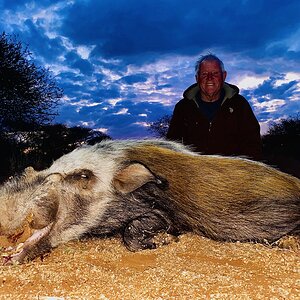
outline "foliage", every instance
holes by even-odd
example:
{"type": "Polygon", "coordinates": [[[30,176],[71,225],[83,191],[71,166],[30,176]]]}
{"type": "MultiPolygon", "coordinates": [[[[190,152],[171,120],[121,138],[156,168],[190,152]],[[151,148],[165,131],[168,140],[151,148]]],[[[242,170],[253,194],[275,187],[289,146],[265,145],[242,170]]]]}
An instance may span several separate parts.
{"type": "Polygon", "coordinates": [[[54,79],[50,74],[49,70],[35,65],[31,58],[31,54],[27,47],[24,47],[21,42],[17,41],[16,37],[2,33],[0,36],[0,122],[0,129],[8,131],[17,130],[34,127],[38,125],[49,123],[56,114],[54,110],[63,94],[61,89],[57,87],[54,79]]]}
{"type": "Polygon", "coordinates": [[[282,119],[279,123],[273,123],[270,127],[266,135],[262,136],[264,157],[264,162],[269,164],[279,169],[284,172],[288,173],[299,178],[300,178],[300,119],[298,114],[296,117],[291,117],[286,119],[282,119]]]}
{"type": "Polygon", "coordinates": [[[283,119],[278,123],[272,123],[267,133],[267,135],[300,135],[300,115],[298,114],[297,116],[293,118],[291,117],[287,119],[283,119]]]}
{"type": "Polygon", "coordinates": [[[298,116],[287,118],[288,119],[283,119],[278,123],[272,123],[266,135],[263,136],[263,140],[264,152],[268,155],[272,154],[273,155],[284,155],[288,157],[292,157],[300,160],[300,115],[296,115],[298,116]]]}
{"type": "Polygon", "coordinates": [[[149,131],[150,131],[156,135],[157,137],[164,138],[166,137],[168,129],[171,119],[172,115],[165,115],[155,121],[150,123],[149,126],[149,131]]]}

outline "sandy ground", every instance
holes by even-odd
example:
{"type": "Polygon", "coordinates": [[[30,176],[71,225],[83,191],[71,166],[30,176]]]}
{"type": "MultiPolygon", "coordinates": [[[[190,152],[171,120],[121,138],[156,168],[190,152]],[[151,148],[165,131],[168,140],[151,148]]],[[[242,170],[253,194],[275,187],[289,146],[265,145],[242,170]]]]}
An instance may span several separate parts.
{"type": "Polygon", "coordinates": [[[64,299],[108,299],[112,300],[123,299],[253,299],[300,299],[300,267],[299,250],[289,250],[277,248],[272,248],[257,244],[237,243],[220,243],[201,237],[190,234],[185,234],[180,237],[179,241],[155,250],[147,250],[136,253],[129,252],[117,238],[111,239],[78,241],[70,242],[55,249],[43,259],[39,258],[25,265],[0,266],[0,299],[39,299],[43,300],[64,299]]]}

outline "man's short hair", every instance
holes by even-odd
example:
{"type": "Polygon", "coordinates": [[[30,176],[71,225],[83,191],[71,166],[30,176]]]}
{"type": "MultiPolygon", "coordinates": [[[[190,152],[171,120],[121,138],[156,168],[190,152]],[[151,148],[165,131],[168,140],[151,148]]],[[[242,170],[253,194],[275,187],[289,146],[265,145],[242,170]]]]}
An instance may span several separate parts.
{"type": "Polygon", "coordinates": [[[197,76],[200,70],[200,66],[202,62],[207,61],[217,61],[221,68],[222,72],[225,72],[224,64],[216,55],[209,53],[211,54],[204,55],[199,58],[195,65],[195,75],[197,76]]]}

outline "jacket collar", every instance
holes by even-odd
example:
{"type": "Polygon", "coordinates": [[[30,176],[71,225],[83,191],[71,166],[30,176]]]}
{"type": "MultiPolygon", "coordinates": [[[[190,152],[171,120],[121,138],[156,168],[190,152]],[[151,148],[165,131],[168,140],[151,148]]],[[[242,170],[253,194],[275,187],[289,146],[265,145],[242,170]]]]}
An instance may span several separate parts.
{"type": "MultiPolygon", "coordinates": [[[[224,103],[225,100],[228,99],[232,98],[234,95],[239,93],[239,88],[236,86],[225,82],[223,86],[223,87],[225,91],[225,95],[222,103],[224,103]]],[[[183,94],[183,97],[188,99],[191,100],[196,101],[196,96],[199,92],[200,91],[199,87],[197,83],[195,83],[185,90],[183,94]]]]}

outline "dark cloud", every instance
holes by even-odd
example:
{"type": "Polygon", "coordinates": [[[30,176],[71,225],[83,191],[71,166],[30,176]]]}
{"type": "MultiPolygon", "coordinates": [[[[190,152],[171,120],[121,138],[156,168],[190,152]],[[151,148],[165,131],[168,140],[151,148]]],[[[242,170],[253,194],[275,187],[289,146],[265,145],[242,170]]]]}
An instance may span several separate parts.
{"type": "MultiPolygon", "coordinates": [[[[62,41],[60,37],[50,38],[47,36],[42,28],[39,24],[39,22],[33,23],[32,20],[27,19],[23,24],[22,30],[18,29],[14,31],[14,32],[23,43],[28,46],[31,52],[38,58],[46,58],[48,63],[52,63],[57,61],[57,57],[66,51],[65,47],[62,45],[62,41]]],[[[44,63],[44,61],[41,62],[44,63]]]]}
{"type": "Polygon", "coordinates": [[[154,1],[116,0],[113,5],[109,0],[76,2],[69,10],[62,29],[64,34],[80,44],[84,42],[97,45],[98,53],[107,57],[123,57],[149,54],[153,53],[160,54],[168,52],[179,53],[196,53],[208,47],[221,47],[228,50],[246,50],[256,48],[263,49],[270,40],[280,39],[293,32],[299,27],[299,20],[300,2],[295,0],[289,1],[287,5],[282,5],[282,1],[223,1],[211,2],[207,5],[202,1],[191,0],[183,1],[174,1],[168,0],[160,1],[159,5],[154,1]]]}
{"type": "MultiPolygon", "coordinates": [[[[7,9],[18,9],[16,8],[22,9],[20,8],[24,9],[28,3],[28,1],[20,0],[0,0],[0,8],[2,4],[2,6],[7,9]]],[[[33,6],[43,7],[47,7],[55,4],[61,2],[61,0],[37,0],[35,1],[33,0],[29,3],[33,6]]]]}
{"type": "Polygon", "coordinates": [[[94,96],[104,100],[106,99],[119,98],[120,96],[120,87],[117,85],[115,85],[111,84],[110,86],[102,89],[100,85],[97,90],[93,93],[94,96]]]}
{"type": "Polygon", "coordinates": [[[94,70],[93,66],[88,60],[84,59],[79,59],[75,61],[74,62],[71,66],[73,68],[79,69],[82,74],[86,75],[90,75],[92,74],[94,70]]]}
{"type": "Polygon", "coordinates": [[[10,9],[14,9],[15,8],[24,6],[24,1],[20,0],[10,1],[12,0],[0,0],[0,8],[10,9]]]}
{"type": "Polygon", "coordinates": [[[139,73],[137,74],[125,76],[118,80],[120,82],[128,84],[132,84],[140,82],[146,82],[148,77],[148,74],[145,74],[139,73]]]}
{"type": "Polygon", "coordinates": [[[161,90],[166,88],[170,88],[173,86],[170,84],[165,84],[163,85],[157,85],[156,88],[157,90],[161,90]]]}
{"type": "Polygon", "coordinates": [[[94,70],[93,64],[87,59],[82,59],[76,52],[72,51],[70,51],[65,55],[65,59],[70,67],[72,68],[79,69],[82,74],[85,75],[92,75],[92,74],[94,70]]]}

